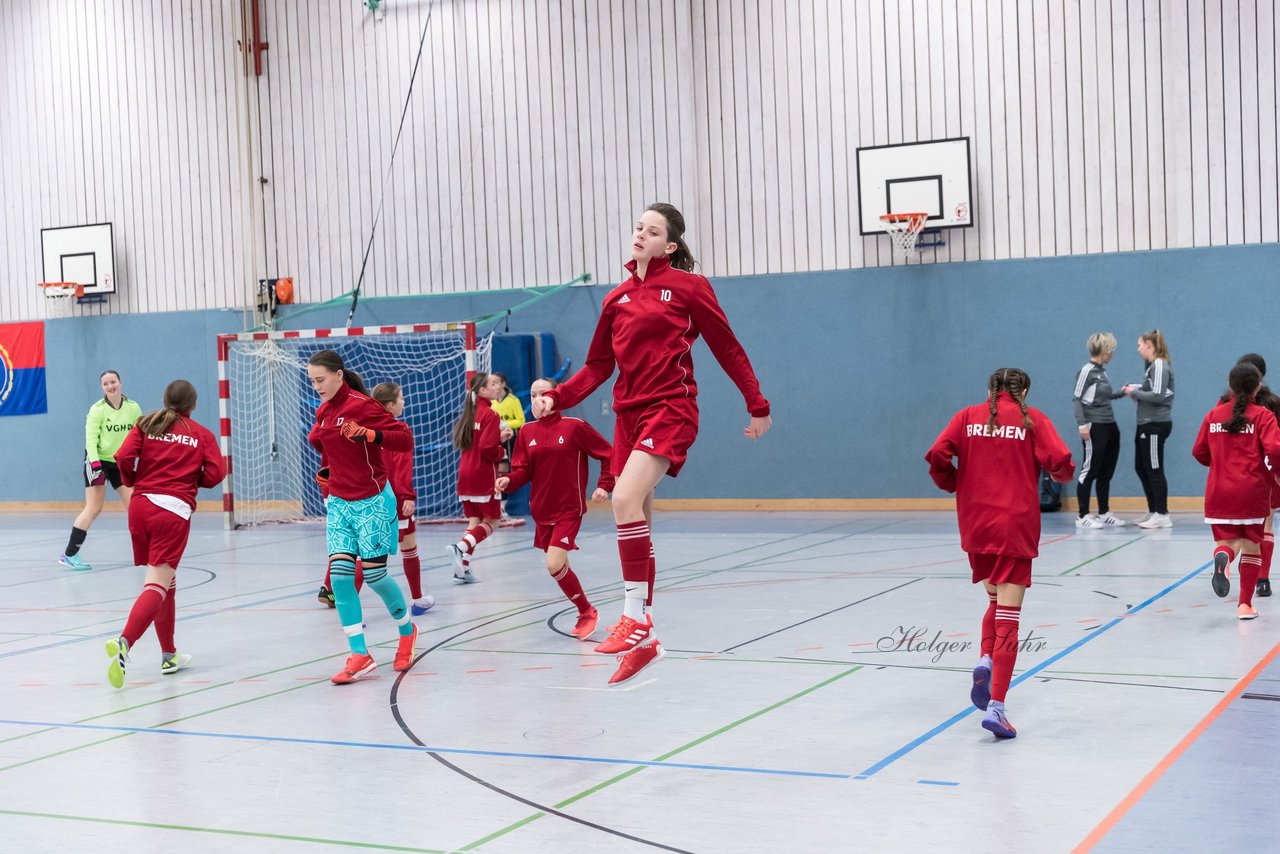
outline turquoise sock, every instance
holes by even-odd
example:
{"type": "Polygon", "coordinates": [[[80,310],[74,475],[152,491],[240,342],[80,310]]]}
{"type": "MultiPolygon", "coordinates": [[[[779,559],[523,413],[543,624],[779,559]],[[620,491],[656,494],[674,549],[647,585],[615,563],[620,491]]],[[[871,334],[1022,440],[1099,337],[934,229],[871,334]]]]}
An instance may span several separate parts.
{"type": "Polygon", "coordinates": [[[368,651],[364,635],[362,609],[355,586],[355,565],[353,560],[335,559],[330,562],[331,578],[336,607],[343,629],[347,636],[352,653],[366,655],[368,651]]]}
{"type": "Polygon", "coordinates": [[[413,627],[403,594],[397,582],[387,574],[385,566],[375,567],[372,571],[365,563],[365,580],[369,587],[381,598],[390,614],[398,623],[399,636],[407,636],[413,633],[413,627]]]}

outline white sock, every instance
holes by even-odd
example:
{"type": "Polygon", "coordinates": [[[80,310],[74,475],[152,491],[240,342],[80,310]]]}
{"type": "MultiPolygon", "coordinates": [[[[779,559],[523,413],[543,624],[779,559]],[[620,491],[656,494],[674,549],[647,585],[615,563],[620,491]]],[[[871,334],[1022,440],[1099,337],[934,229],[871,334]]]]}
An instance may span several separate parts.
{"type": "Polygon", "coordinates": [[[647,595],[647,581],[634,582],[624,581],[624,602],[623,615],[639,622],[644,622],[645,602],[647,595]]]}

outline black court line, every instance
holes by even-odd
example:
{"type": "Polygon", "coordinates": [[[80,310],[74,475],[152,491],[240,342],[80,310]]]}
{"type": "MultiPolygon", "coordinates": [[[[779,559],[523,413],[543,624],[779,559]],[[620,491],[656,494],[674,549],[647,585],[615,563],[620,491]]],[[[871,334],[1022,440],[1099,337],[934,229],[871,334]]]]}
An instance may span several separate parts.
{"type": "MultiPolygon", "coordinates": [[[[1036,679],[1041,682],[1053,682],[1057,681],[1124,686],[1155,688],[1221,694],[1225,694],[1224,690],[1175,685],[1166,685],[1125,681],[1102,680],[1068,677],[1046,676],[1048,677],[1037,676],[1036,679]]],[[[1272,698],[1280,701],[1280,696],[1272,698]]]]}
{"type": "Polygon", "coordinates": [[[790,625],[726,648],[719,652],[723,654],[758,641],[786,631],[799,626],[865,602],[923,580],[920,576],[904,583],[830,610],[790,625]]]}
{"type": "Polygon", "coordinates": [[[1239,696],[1244,699],[1274,701],[1280,701],[1280,695],[1253,693],[1243,693],[1239,696]]]}
{"type": "MultiPolygon", "coordinates": [[[[439,763],[469,780],[500,795],[521,803],[540,812],[556,816],[589,828],[652,847],[682,854],[694,854],[689,851],[632,835],[616,829],[587,820],[539,803],[496,785],[460,767],[439,754],[428,750],[426,754],[439,763]]],[[[398,693],[403,681],[417,663],[431,653],[471,632],[518,615],[558,604],[561,600],[547,600],[466,628],[436,643],[418,655],[409,669],[398,674],[393,682],[389,699],[389,706],[396,722],[407,738],[420,747],[427,746],[408,725],[401,714],[398,703],[398,693]]]]}

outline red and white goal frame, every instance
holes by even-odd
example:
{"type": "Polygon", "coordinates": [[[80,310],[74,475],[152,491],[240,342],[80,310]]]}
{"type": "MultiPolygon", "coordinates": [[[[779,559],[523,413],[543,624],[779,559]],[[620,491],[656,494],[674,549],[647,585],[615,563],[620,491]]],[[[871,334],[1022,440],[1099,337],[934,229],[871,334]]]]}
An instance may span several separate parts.
{"type": "Polygon", "coordinates": [[[226,475],[223,485],[223,512],[225,525],[228,530],[235,528],[234,461],[232,457],[232,421],[230,412],[231,382],[227,371],[231,346],[238,342],[259,342],[268,340],[351,338],[413,333],[462,332],[464,337],[466,383],[468,387],[475,373],[477,364],[477,333],[474,321],[296,330],[261,331],[223,334],[217,335],[220,449],[223,457],[226,475]]]}

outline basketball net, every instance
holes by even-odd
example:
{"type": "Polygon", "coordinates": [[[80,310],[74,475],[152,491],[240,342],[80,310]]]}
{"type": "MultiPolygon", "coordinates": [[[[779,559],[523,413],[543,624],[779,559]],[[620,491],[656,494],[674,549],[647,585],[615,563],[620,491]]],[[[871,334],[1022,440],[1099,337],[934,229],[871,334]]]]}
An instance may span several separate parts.
{"type": "Polygon", "coordinates": [[[46,316],[52,318],[72,317],[72,307],[77,299],[84,295],[84,286],[79,284],[67,282],[43,282],[38,285],[43,289],[45,298],[46,316]]]}
{"type": "Polygon", "coordinates": [[[917,240],[928,218],[928,214],[923,212],[911,213],[889,213],[880,216],[886,232],[892,241],[899,257],[905,260],[916,254],[915,249],[917,240]]]}

